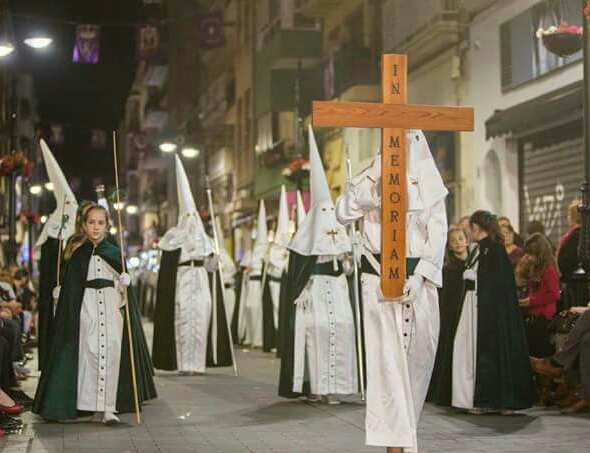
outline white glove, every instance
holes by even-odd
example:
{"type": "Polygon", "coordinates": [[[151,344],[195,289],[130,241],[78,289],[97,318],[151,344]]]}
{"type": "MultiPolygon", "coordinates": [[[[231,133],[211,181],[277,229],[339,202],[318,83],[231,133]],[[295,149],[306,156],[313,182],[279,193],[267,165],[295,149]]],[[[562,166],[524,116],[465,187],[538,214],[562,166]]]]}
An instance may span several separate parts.
{"type": "Polygon", "coordinates": [[[60,295],[61,290],[61,286],[57,286],[53,289],[52,294],[54,300],[58,300],[60,295]]]}
{"type": "Polygon", "coordinates": [[[205,259],[205,264],[204,262],[205,269],[209,272],[216,272],[219,267],[219,255],[215,254],[211,255],[205,259]]]}
{"type": "Polygon", "coordinates": [[[124,272],[120,274],[118,282],[119,284],[119,289],[122,293],[131,283],[131,279],[129,274],[125,272],[124,272]]]}
{"type": "Polygon", "coordinates": [[[466,269],[463,274],[463,279],[466,280],[476,281],[477,279],[477,273],[472,269],[466,269]]]}
{"type": "Polygon", "coordinates": [[[362,254],[364,241],[360,233],[361,232],[356,231],[351,237],[353,256],[356,263],[360,265],[362,254]]]}
{"type": "Polygon", "coordinates": [[[406,281],[403,291],[405,297],[403,301],[412,301],[417,298],[422,289],[424,285],[424,278],[420,275],[415,274],[409,277],[406,281]]]}

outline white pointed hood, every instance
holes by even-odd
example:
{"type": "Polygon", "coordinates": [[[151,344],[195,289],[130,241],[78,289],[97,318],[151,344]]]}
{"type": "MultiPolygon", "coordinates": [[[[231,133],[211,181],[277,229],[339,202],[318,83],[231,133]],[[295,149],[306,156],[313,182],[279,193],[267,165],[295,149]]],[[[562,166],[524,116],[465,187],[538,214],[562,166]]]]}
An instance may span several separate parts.
{"type": "Polygon", "coordinates": [[[300,191],[298,189],[297,194],[297,227],[300,227],[304,220],[306,216],[306,212],[305,207],[302,196],[300,191]]]}
{"type": "Polygon", "coordinates": [[[75,226],[78,204],[72,191],[60,167],[45,141],[41,138],[40,145],[42,154],[45,164],[49,181],[53,183],[54,189],[53,193],[56,200],[57,207],[50,215],[37,241],[36,246],[40,246],[44,244],[49,237],[59,239],[60,235],[62,240],[69,238],[75,231],[75,226]],[[63,215],[63,227],[62,224],[62,213],[63,215]]]}
{"type": "Polygon", "coordinates": [[[344,226],[337,221],[335,211],[323,165],[311,126],[309,126],[309,137],[311,177],[311,207],[290,244],[289,249],[306,256],[315,255],[337,255],[351,251],[351,243],[344,226]]]}
{"type": "Polygon", "coordinates": [[[281,188],[279,203],[279,209],[277,225],[273,242],[270,247],[269,260],[270,263],[277,268],[282,271],[286,263],[287,251],[286,247],[288,246],[290,240],[289,223],[289,216],[286,192],[284,185],[281,188]]]}
{"type": "Polygon", "coordinates": [[[166,251],[171,251],[184,247],[191,255],[195,256],[206,257],[214,252],[214,245],[210,238],[206,233],[203,224],[196,207],[192,194],[188,178],[180,158],[176,154],[175,158],[178,202],[179,206],[177,226],[170,228],[163,237],[158,246],[166,251]]]}
{"type": "Polygon", "coordinates": [[[259,209],[256,233],[256,237],[252,251],[252,254],[249,266],[255,270],[261,270],[262,268],[263,260],[266,253],[268,238],[268,234],[266,220],[266,212],[264,200],[261,200],[259,209]]]}
{"type": "Polygon", "coordinates": [[[445,198],[448,193],[431,153],[426,138],[421,130],[407,130],[407,137],[408,173],[408,210],[415,210],[427,209],[431,207],[439,201],[445,198]]]}

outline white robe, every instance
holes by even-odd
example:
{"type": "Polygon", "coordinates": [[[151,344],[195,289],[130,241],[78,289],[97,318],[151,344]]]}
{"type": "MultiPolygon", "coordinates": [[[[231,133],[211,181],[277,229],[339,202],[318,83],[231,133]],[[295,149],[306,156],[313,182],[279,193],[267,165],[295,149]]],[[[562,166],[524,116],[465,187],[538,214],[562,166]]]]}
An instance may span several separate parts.
{"type": "MultiPolygon", "coordinates": [[[[408,186],[409,207],[406,222],[407,257],[420,258],[415,273],[422,276],[425,280],[421,291],[410,304],[399,301],[380,302],[380,276],[362,273],[362,283],[367,375],[366,444],[371,446],[392,447],[401,447],[410,452],[417,452],[417,425],[426,396],[434,364],[440,327],[437,286],[442,285],[442,273],[447,227],[444,197],[426,209],[420,203],[418,190],[411,182],[408,186]]],[[[365,253],[381,253],[380,205],[373,203],[377,189],[375,182],[361,174],[337,201],[336,212],[339,221],[345,224],[362,218],[365,253]]]]}
{"type": "MultiPolygon", "coordinates": [[[[308,283],[296,301],[296,305],[293,391],[301,394],[306,365],[308,369],[311,393],[317,395],[343,394],[342,395],[357,393],[358,387],[354,319],[351,306],[346,276],[342,273],[340,276],[312,275],[308,283]]],[[[319,256],[317,263],[332,262],[332,256],[319,256]]]]}
{"type": "MultiPolygon", "coordinates": [[[[455,407],[469,410],[474,408],[474,402],[476,375],[477,353],[477,335],[478,321],[477,298],[477,285],[475,290],[466,291],[462,309],[455,337],[453,348],[452,387],[452,406],[455,407]]],[[[478,262],[475,261],[474,265],[470,267],[477,275],[478,262]]],[[[476,260],[477,254],[473,256],[470,261],[476,260]]],[[[478,249],[474,252],[478,254],[478,249]]]]}
{"type": "MultiPolygon", "coordinates": [[[[211,316],[212,301],[207,269],[203,266],[182,265],[178,267],[177,275],[175,305],[175,331],[177,362],[178,371],[182,372],[201,373],[205,372],[208,332],[211,316]]],[[[194,256],[182,247],[178,264],[192,260],[203,260],[203,256],[194,256]]]]}
{"type": "Polygon", "coordinates": [[[270,293],[273,309],[273,323],[275,330],[278,330],[279,324],[279,313],[280,293],[281,281],[271,280],[270,279],[271,278],[280,280],[281,276],[281,271],[272,265],[269,265],[269,269],[267,278],[269,279],[269,286],[270,293]]]}
{"type": "Polygon", "coordinates": [[[244,313],[245,335],[246,340],[244,342],[252,347],[262,347],[263,343],[263,319],[262,296],[261,280],[262,276],[259,270],[249,274],[245,298],[244,313]]]}
{"type": "Polygon", "coordinates": [[[236,300],[235,287],[234,288],[235,282],[236,267],[233,261],[225,249],[220,250],[220,258],[223,268],[223,283],[225,286],[225,303],[226,315],[229,323],[231,323],[234,313],[236,300]]]}
{"type": "MultiPolygon", "coordinates": [[[[77,410],[97,412],[115,412],[117,396],[124,319],[120,310],[123,305],[123,299],[118,289],[112,286],[100,289],[85,288],[80,315],[79,349],[78,358],[77,410]]],[[[113,281],[117,287],[119,274],[98,255],[92,255],[89,264],[87,280],[103,279],[113,281]]]]}

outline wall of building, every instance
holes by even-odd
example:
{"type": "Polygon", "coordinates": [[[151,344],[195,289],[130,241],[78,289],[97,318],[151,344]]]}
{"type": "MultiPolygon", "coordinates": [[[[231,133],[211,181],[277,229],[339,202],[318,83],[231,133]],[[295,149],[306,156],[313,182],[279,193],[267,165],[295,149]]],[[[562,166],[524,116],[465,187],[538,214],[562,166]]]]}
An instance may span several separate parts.
{"type": "Polygon", "coordinates": [[[473,18],[470,29],[470,44],[467,54],[467,64],[470,95],[467,102],[475,108],[475,130],[472,136],[472,157],[462,170],[473,193],[472,197],[466,197],[465,211],[479,208],[492,209],[516,221],[519,217],[518,183],[518,156],[515,142],[509,137],[502,137],[491,140],[486,139],[485,121],[492,116],[495,110],[509,108],[574,82],[582,78],[582,66],[579,62],[552,72],[543,77],[506,92],[501,91],[500,25],[536,4],[539,0],[521,0],[510,2],[500,2],[473,18]],[[489,163],[494,161],[493,153],[498,157],[499,170],[489,163]],[[500,185],[500,200],[498,201],[494,189],[496,183],[500,185]]]}

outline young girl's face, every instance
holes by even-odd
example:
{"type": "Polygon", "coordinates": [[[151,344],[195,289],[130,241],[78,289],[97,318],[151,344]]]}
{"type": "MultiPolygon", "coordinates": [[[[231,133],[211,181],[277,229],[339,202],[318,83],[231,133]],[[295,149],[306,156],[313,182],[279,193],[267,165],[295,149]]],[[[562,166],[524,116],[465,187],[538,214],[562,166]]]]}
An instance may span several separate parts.
{"type": "Polygon", "coordinates": [[[102,240],[106,234],[107,223],[107,219],[106,215],[104,211],[99,209],[91,209],[87,214],[86,221],[84,225],[84,230],[89,239],[94,242],[102,240]]]}
{"type": "Polygon", "coordinates": [[[461,230],[454,231],[450,234],[449,241],[449,245],[452,252],[458,255],[465,253],[467,249],[467,239],[465,233],[461,230]]]}
{"type": "Polygon", "coordinates": [[[514,234],[508,227],[504,226],[501,229],[502,232],[504,237],[504,244],[505,246],[509,246],[514,244],[514,234]]]}

